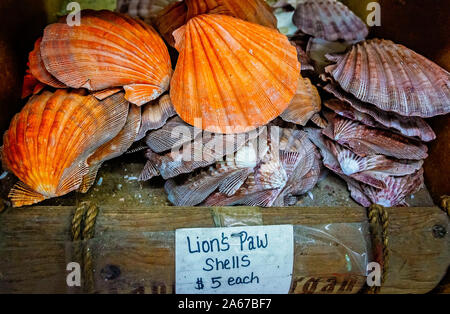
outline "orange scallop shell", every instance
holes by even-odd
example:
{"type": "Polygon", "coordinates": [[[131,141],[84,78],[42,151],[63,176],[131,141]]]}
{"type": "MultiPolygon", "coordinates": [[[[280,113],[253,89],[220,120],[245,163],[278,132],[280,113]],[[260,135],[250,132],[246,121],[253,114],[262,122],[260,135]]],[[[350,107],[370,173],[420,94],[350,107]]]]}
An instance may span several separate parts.
{"type": "Polygon", "coordinates": [[[32,75],[40,82],[55,88],[64,88],[68,86],[59,81],[52,75],[49,73],[45,67],[43,60],[42,61],[40,46],[43,38],[39,38],[35,43],[33,51],[29,53],[29,68],[32,75]]]}
{"type": "Polygon", "coordinates": [[[275,30],[224,15],[207,14],[195,17],[174,33],[176,40],[176,47],[180,54],[171,83],[170,97],[178,114],[185,122],[211,132],[224,133],[238,133],[245,132],[266,124],[281,114],[288,106],[296,91],[300,69],[295,46],[291,45],[286,37],[275,30]]]}
{"type": "Polygon", "coordinates": [[[272,10],[265,1],[261,0],[185,0],[181,3],[175,3],[161,12],[155,20],[155,24],[157,28],[167,41],[174,46],[174,41],[172,36],[172,32],[187,23],[193,17],[203,14],[220,14],[227,15],[260,25],[276,29],[277,25],[276,17],[273,15],[272,10]]]}
{"type": "Polygon", "coordinates": [[[116,136],[123,127],[126,120],[129,104],[123,97],[123,93],[117,94],[101,102],[92,96],[86,96],[80,91],[69,91],[61,89],[53,93],[46,91],[31,98],[20,113],[16,114],[3,138],[4,143],[2,157],[2,161],[8,169],[16,175],[21,181],[9,192],[14,206],[30,205],[46,199],[63,195],[75,190],[80,186],[83,176],[87,174],[89,170],[87,159],[99,147],[116,136]]]}
{"type": "Polygon", "coordinates": [[[300,77],[299,80],[296,93],[288,107],[280,116],[283,120],[289,122],[305,126],[314,114],[320,112],[321,108],[321,99],[318,92],[316,87],[312,85],[311,81],[307,78],[300,77]]]}
{"type": "Polygon", "coordinates": [[[108,11],[101,11],[83,10],[81,14],[81,26],[72,27],[64,23],[55,23],[46,27],[40,47],[42,59],[48,72],[58,80],[72,88],[86,88],[93,91],[97,91],[115,87],[124,87],[126,92],[125,98],[134,104],[142,105],[156,98],[168,88],[172,72],[171,63],[168,51],[163,41],[154,29],[141,21],[122,14],[108,11]]]}

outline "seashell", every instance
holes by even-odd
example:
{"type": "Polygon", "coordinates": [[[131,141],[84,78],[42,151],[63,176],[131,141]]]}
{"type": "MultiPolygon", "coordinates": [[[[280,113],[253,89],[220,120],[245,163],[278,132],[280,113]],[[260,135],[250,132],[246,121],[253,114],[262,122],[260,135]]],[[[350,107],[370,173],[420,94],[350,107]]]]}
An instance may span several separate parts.
{"type": "Polygon", "coordinates": [[[182,4],[178,3],[174,4],[161,12],[155,20],[155,24],[168,43],[173,46],[175,42],[172,36],[173,31],[186,24],[192,18],[204,14],[218,14],[230,16],[253,23],[275,29],[277,28],[277,21],[270,7],[262,0],[248,0],[244,1],[238,0],[184,0],[182,4]]]}
{"type": "Polygon", "coordinates": [[[276,205],[283,206],[287,204],[292,204],[290,196],[306,192],[316,184],[319,176],[316,176],[317,169],[312,169],[319,166],[316,152],[314,147],[303,131],[288,129],[281,129],[276,127],[277,131],[281,131],[280,144],[275,143],[271,134],[270,149],[268,153],[254,172],[250,174],[244,184],[232,195],[226,195],[218,191],[207,198],[203,205],[208,206],[228,206],[237,205],[260,206],[268,207],[276,205]],[[281,148],[288,150],[277,150],[281,148]]]}
{"type": "Polygon", "coordinates": [[[349,119],[355,120],[372,127],[384,128],[401,134],[405,136],[419,139],[427,142],[435,139],[436,135],[432,129],[425,120],[419,117],[406,117],[390,112],[381,111],[366,103],[360,101],[350,94],[347,93],[339,87],[332,84],[327,84],[324,88],[325,90],[341,100],[341,102],[331,101],[333,102],[325,102],[326,106],[336,112],[336,113],[349,119]]]}
{"type": "Polygon", "coordinates": [[[48,72],[42,59],[40,46],[42,41],[42,37],[36,41],[34,46],[34,50],[29,53],[29,68],[30,72],[37,80],[46,85],[56,88],[66,88],[67,86],[61,82],[56,79],[53,75],[48,72]]]}
{"type": "Polygon", "coordinates": [[[424,181],[423,172],[422,168],[414,174],[406,176],[400,177],[390,177],[386,188],[381,190],[372,187],[366,186],[362,186],[364,194],[374,203],[385,207],[408,206],[405,200],[407,196],[415,193],[423,187],[424,181]]]}
{"type": "Polygon", "coordinates": [[[322,129],[327,127],[328,123],[321,115],[320,113],[317,113],[313,115],[310,120],[317,126],[322,129]]]}
{"type": "Polygon", "coordinates": [[[364,207],[368,207],[372,204],[378,204],[386,207],[409,206],[404,199],[409,195],[415,193],[423,187],[424,180],[423,175],[423,169],[421,169],[411,175],[400,177],[390,177],[386,188],[382,189],[376,189],[367,185],[358,183],[358,182],[348,177],[342,177],[346,182],[351,193],[352,198],[364,207]]]}
{"type": "Polygon", "coordinates": [[[159,13],[153,20],[153,24],[158,31],[167,42],[169,45],[174,46],[175,44],[175,40],[173,36],[173,32],[186,23],[187,7],[185,1],[175,2],[168,6],[159,13]]]}
{"type": "Polygon", "coordinates": [[[258,164],[255,143],[249,142],[234,154],[228,155],[221,161],[197,174],[192,175],[181,184],[177,184],[175,180],[171,179],[166,182],[165,189],[168,195],[168,199],[176,206],[194,206],[199,204],[205,200],[210,194],[219,189],[220,193],[224,195],[233,195],[242,185],[247,178],[251,171],[258,164]]]}
{"type": "Polygon", "coordinates": [[[158,99],[143,106],[142,114],[142,118],[139,132],[136,138],[136,141],[141,139],[145,137],[146,133],[150,130],[161,128],[166,122],[170,118],[177,114],[176,113],[172,103],[168,94],[162,96],[158,99]]]}
{"type": "Polygon", "coordinates": [[[394,112],[404,116],[417,116],[425,118],[450,113],[450,74],[433,62],[405,47],[387,40],[373,39],[355,45],[348,53],[341,55],[329,55],[328,59],[336,63],[325,69],[345,91],[350,93],[362,101],[373,105],[384,111],[394,112]]]}
{"type": "Polygon", "coordinates": [[[423,166],[423,161],[401,161],[388,158],[382,155],[376,155],[365,157],[358,156],[349,150],[327,139],[322,135],[320,130],[311,128],[307,128],[306,130],[310,139],[320,150],[325,167],[342,177],[349,177],[357,181],[376,188],[383,189],[387,187],[390,177],[410,175],[419,170],[423,166]]]}
{"type": "Polygon", "coordinates": [[[358,17],[346,6],[342,2],[334,0],[306,0],[298,3],[293,18],[294,24],[303,32],[312,36],[330,41],[334,41],[343,40],[347,41],[362,40],[368,35],[368,29],[364,22],[358,17]]]}
{"type": "Polygon", "coordinates": [[[71,88],[85,88],[92,91],[98,91],[114,87],[123,87],[125,91],[125,99],[137,105],[142,105],[156,98],[168,89],[172,72],[170,57],[166,46],[155,30],[141,21],[122,14],[108,11],[102,11],[82,10],[81,15],[81,25],[73,28],[65,23],[57,23],[47,26],[40,46],[41,54],[46,69],[58,80],[71,88]]]}
{"type": "MultiPolygon", "coordinates": [[[[140,177],[140,181],[145,181],[160,175],[165,179],[173,178],[181,174],[190,173],[196,169],[208,166],[223,158],[223,156],[233,154],[240,148],[247,143],[255,139],[263,131],[262,129],[256,130],[243,134],[214,134],[207,132],[193,136],[191,141],[184,141],[189,139],[189,135],[197,133],[197,130],[179,128],[183,133],[187,131],[187,135],[172,133],[171,137],[181,135],[179,142],[174,142],[174,144],[167,153],[160,155],[149,149],[146,154],[148,161],[140,177]]],[[[149,143],[149,137],[154,137],[151,133],[146,141],[149,143]]],[[[164,132],[155,131],[159,134],[164,134],[164,132]]]]}
{"type": "Polygon", "coordinates": [[[91,94],[99,100],[103,100],[117,93],[122,91],[122,88],[110,88],[95,92],[91,94]]]}
{"type": "Polygon", "coordinates": [[[331,64],[332,62],[328,60],[326,56],[329,54],[333,54],[344,53],[352,46],[352,42],[340,42],[328,41],[323,39],[317,38],[310,38],[307,43],[306,49],[306,53],[312,64],[314,64],[315,68],[318,73],[323,73],[326,66],[331,64]]]}
{"type": "Polygon", "coordinates": [[[399,159],[418,160],[427,158],[427,147],[419,142],[385,130],[377,129],[368,127],[355,121],[349,120],[333,114],[328,120],[331,124],[322,132],[329,138],[348,148],[356,154],[363,157],[378,154],[394,157],[399,159]]]}
{"type": "Polygon", "coordinates": [[[3,139],[4,144],[2,156],[2,161],[8,169],[14,173],[21,181],[13,187],[9,195],[14,207],[33,204],[49,198],[61,196],[79,188],[83,178],[89,171],[87,160],[100,146],[114,138],[125,125],[129,106],[122,93],[114,95],[101,102],[91,95],[86,96],[80,91],[69,91],[61,89],[53,93],[46,91],[31,98],[19,114],[14,117],[9,128],[5,133],[3,139]]]}
{"type": "Polygon", "coordinates": [[[300,62],[301,66],[301,71],[314,71],[314,66],[311,64],[312,62],[307,54],[300,46],[296,45],[295,46],[297,50],[298,60],[300,62]]]}
{"type": "Polygon", "coordinates": [[[201,128],[210,132],[223,133],[237,133],[246,132],[266,124],[281,114],[288,106],[296,91],[300,66],[296,56],[296,50],[283,35],[274,30],[224,15],[211,14],[194,17],[184,26],[175,32],[176,47],[180,54],[171,85],[170,95],[176,111],[185,122],[194,125],[196,120],[201,119],[201,128]]]}
{"type": "Polygon", "coordinates": [[[89,166],[89,173],[84,176],[82,182],[78,191],[85,194],[94,183],[99,169],[104,162],[120,156],[126,152],[131,146],[135,140],[140,127],[141,119],[141,108],[131,104],[125,125],[122,129],[113,139],[99,147],[88,159],[87,162],[89,166]]]}
{"type": "Polygon", "coordinates": [[[171,4],[181,0],[118,0],[116,8],[117,12],[126,13],[133,17],[137,17],[148,23],[152,22],[152,18],[156,17],[161,11],[171,4]]]}
{"type": "Polygon", "coordinates": [[[280,116],[284,121],[289,122],[300,125],[305,126],[312,116],[317,113],[321,111],[321,99],[317,90],[317,89],[311,82],[308,78],[304,78],[300,76],[298,83],[297,90],[291,102],[288,107],[280,116]]]}
{"type": "Polygon", "coordinates": [[[24,77],[24,79],[22,89],[22,93],[21,98],[23,99],[28,97],[31,95],[37,94],[45,88],[45,84],[44,84],[39,81],[33,76],[28,68],[24,77]]]}
{"type": "Polygon", "coordinates": [[[187,124],[183,121],[177,115],[167,121],[167,123],[163,127],[148,134],[146,138],[146,144],[153,152],[160,153],[176,148],[179,148],[185,144],[192,141],[198,137],[202,134],[201,130],[195,128],[187,124]]]}

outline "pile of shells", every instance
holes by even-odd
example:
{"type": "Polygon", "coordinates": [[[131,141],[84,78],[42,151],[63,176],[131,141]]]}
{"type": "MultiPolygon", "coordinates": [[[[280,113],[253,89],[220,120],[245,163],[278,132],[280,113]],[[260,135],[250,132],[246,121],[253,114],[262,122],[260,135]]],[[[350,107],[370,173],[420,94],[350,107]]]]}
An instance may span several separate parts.
{"type": "Polygon", "coordinates": [[[322,131],[309,129],[310,138],[320,149],[326,167],[336,173],[346,181],[353,198],[365,207],[373,203],[389,207],[398,206],[406,206],[405,197],[418,191],[423,185],[423,161],[427,156],[427,148],[424,143],[435,139],[435,134],[429,125],[423,119],[450,112],[450,74],[429,60],[407,48],[387,40],[373,39],[354,44],[345,54],[335,54],[325,56],[333,63],[325,68],[325,73],[322,77],[326,84],[323,88],[332,96],[323,103],[331,112],[327,113],[328,126],[322,131]]]}
{"type": "Polygon", "coordinates": [[[120,1],[118,8],[154,24],[157,30],[141,20],[119,12],[85,10],[81,12],[80,26],[70,27],[63,19],[46,27],[29,56],[28,69],[24,79],[23,98],[31,97],[21,112],[16,115],[4,137],[4,145],[1,150],[3,167],[17,176],[20,182],[9,192],[14,206],[30,205],[49,198],[61,196],[72,191],[87,192],[92,185],[103,162],[123,154],[137,141],[146,138],[148,162],[141,176],[143,181],[159,174],[168,179],[219,163],[235,153],[245,159],[243,147],[260,136],[258,129],[284,113],[284,119],[303,125],[322,108],[316,88],[300,76],[300,65],[295,47],[291,45],[287,37],[276,30],[276,20],[267,4],[261,0],[239,1],[235,0],[135,1],[120,1]],[[194,132],[177,143],[170,138],[181,127],[194,132]],[[163,38],[179,52],[178,60],[173,70],[168,48],[163,38]],[[197,145],[197,131],[201,132],[201,143],[197,145]],[[178,146],[183,146],[178,155],[172,151],[178,146]],[[220,146],[231,148],[223,151],[220,146]]]}
{"type": "Polygon", "coordinates": [[[271,7],[264,0],[119,0],[117,8],[119,12],[82,10],[80,26],[71,27],[62,20],[46,27],[29,56],[22,96],[29,101],[13,119],[3,138],[4,146],[0,149],[3,167],[17,176],[20,181],[10,192],[13,206],[29,205],[74,191],[87,192],[92,185],[103,162],[124,154],[136,141],[145,142],[147,162],[140,176],[142,182],[160,175],[164,179],[169,200],[177,206],[218,205],[288,206],[296,204],[299,196],[311,190],[318,181],[324,166],[346,181],[353,198],[365,207],[375,203],[387,206],[403,206],[407,195],[416,192],[423,184],[423,160],[428,156],[425,143],[435,138],[434,132],[423,119],[450,112],[449,73],[430,61],[405,47],[386,40],[375,39],[365,40],[368,34],[367,26],[341,2],[333,0],[290,0],[270,1],[271,7]],[[293,35],[288,37],[277,29],[286,25],[293,35]],[[274,9],[291,13],[274,16],[274,9]]]}

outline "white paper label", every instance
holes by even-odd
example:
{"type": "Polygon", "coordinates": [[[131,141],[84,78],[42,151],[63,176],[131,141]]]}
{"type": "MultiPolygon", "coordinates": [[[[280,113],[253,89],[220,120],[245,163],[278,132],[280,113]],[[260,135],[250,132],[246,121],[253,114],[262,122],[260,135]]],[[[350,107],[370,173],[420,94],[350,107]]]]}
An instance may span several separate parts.
{"type": "Polygon", "coordinates": [[[288,294],[291,284],[293,265],[293,225],[278,225],[276,226],[250,226],[222,228],[176,229],[176,293],[182,294],[288,294]]]}

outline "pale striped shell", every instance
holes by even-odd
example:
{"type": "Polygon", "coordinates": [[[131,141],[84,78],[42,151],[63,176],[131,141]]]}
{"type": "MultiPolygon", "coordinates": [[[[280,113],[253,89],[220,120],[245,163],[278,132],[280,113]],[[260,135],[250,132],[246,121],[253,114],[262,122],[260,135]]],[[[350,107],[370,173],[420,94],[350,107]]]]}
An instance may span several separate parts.
{"type": "Polygon", "coordinates": [[[298,26],[300,30],[309,35],[331,41],[344,40],[349,41],[358,40],[362,40],[368,35],[368,31],[367,27],[362,20],[353,13],[349,8],[339,1],[333,0],[304,0],[298,4],[293,18],[294,24],[298,26]]]}

